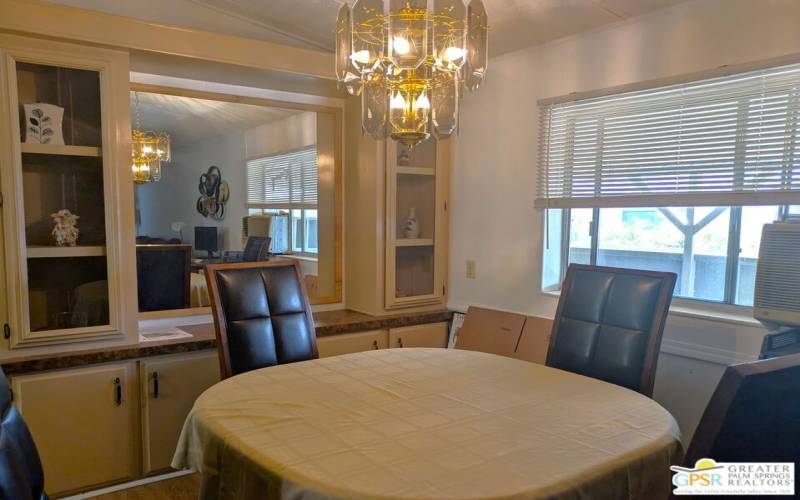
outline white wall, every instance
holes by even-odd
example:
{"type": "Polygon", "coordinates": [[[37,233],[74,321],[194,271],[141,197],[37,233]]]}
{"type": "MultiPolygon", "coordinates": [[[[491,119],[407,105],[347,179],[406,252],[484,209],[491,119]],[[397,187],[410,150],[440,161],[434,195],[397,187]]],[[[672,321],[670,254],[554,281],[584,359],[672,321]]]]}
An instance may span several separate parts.
{"type": "MultiPolygon", "coordinates": [[[[542,241],[542,214],[533,209],[537,144],[538,99],[684,75],[730,65],[754,62],[783,56],[800,55],[800,2],[792,0],[694,0],[677,6],[544,45],[507,54],[490,60],[487,81],[477,93],[466,95],[462,105],[451,190],[450,307],[463,310],[471,303],[535,315],[553,317],[556,299],[540,292],[542,241]],[[475,280],[464,277],[467,259],[477,261],[477,276],[475,280]]],[[[674,414],[688,440],[726,364],[752,358],[758,352],[764,329],[739,322],[709,321],[672,313],[666,329],[656,382],[655,398],[674,414]]]]}
{"type": "Polygon", "coordinates": [[[248,158],[278,154],[315,145],[317,140],[317,133],[316,112],[301,112],[287,117],[280,120],[263,125],[247,131],[246,136],[246,154],[248,158]]]}

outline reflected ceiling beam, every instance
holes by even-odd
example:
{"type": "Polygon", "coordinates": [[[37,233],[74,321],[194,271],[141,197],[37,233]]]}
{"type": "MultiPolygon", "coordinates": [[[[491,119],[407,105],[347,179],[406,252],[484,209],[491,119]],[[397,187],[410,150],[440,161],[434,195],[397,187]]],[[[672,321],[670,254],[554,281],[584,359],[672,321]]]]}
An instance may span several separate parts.
{"type": "Polygon", "coordinates": [[[42,36],[82,41],[101,45],[175,55],[243,66],[312,76],[334,80],[334,55],[321,51],[291,47],[268,42],[151,23],[121,16],[112,15],[84,9],[22,0],[0,0],[0,30],[36,34],[42,36]]]}

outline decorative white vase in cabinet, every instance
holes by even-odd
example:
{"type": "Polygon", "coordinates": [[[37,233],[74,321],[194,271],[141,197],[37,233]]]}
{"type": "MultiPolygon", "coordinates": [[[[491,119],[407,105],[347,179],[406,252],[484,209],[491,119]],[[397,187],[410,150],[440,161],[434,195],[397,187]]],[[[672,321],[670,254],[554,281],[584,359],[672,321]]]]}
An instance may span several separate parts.
{"type": "Polygon", "coordinates": [[[412,207],[410,210],[409,215],[406,219],[403,225],[403,234],[405,238],[410,239],[415,239],[419,237],[420,231],[419,223],[416,217],[416,209],[412,207]]]}

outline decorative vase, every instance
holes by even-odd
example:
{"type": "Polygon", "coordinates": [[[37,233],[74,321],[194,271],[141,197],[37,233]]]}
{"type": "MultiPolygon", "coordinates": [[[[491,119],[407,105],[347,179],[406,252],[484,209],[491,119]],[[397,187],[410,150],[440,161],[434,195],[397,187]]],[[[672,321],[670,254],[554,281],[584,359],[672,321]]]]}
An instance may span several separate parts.
{"type": "Polygon", "coordinates": [[[26,122],[25,143],[31,143],[60,145],[64,145],[62,125],[63,120],[64,108],[55,105],[43,103],[24,104],[26,122]]]}
{"type": "Polygon", "coordinates": [[[419,224],[416,218],[415,212],[415,208],[413,206],[410,210],[409,215],[404,222],[402,230],[405,238],[410,239],[414,239],[419,237],[420,231],[419,224]]]}
{"type": "Polygon", "coordinates": [[[52,233],[55,239],[57,246],[61,247],[68,246],[72,247],[76,246],[80,231],[76,226],[79,216],[71,213],[68,209],[62,209],[55,213],[51,214],[55,224],[52,233]]]}
{"type": "Polygon", "coordinates": [[[398,166],[409,166],[410,164],[410,159],[408,149],[402,148],[398,156],[397,163],[398,166]]]}

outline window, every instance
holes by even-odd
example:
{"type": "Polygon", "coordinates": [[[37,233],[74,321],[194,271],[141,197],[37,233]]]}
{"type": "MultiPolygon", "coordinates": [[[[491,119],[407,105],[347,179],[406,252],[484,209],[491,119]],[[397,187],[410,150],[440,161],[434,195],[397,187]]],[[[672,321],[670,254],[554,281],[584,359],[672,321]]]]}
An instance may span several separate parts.
{"type": "Polygon", "coordinates": [[[758,252],[763,225],[800,212],[797,206],[753,206],[727,207],[683,207],[627,209],[617,208],[571,209],[548,209],[542,283],[543,290],[558,290],[568,263],[576,263],[675,272],[678,276],[675,291],[677,297],[752,307],[758,252]]]}
{"type": "Polygon", "coordinates": [[[694,82],[583,100],[542,104],[539,129],[541,133],[537,170],[537,206],[541,208],[650,207],[710,205],[715,206],[773,205],[794,203],[800,191],[800,141],[798,137],[800,118],[800,65],[791,65],[694,82]]]}
{"type": "Polygon", "coordinates": [[[318,254],[317,176],[317,156],[315,146],[287,153],[257,158],[247,162],[247,204],[248,212],[253,215],[268,214],[276,216],[273,220],[273,234],[272,251],[277,252],[290,252],[313,254],[318,254]]]}
{"type": "Polygon", "coordinates": [[[800,195],[800,63],[664,87],[579,100],[541,102],[536,206],[547,210],[542,287],[547,290],[557,289],[570,262],[676,272],[678,276],[675,296],[751,307],[762,225],[781,219],[800,218],[800,209],[794,204],[800,195]]]}

